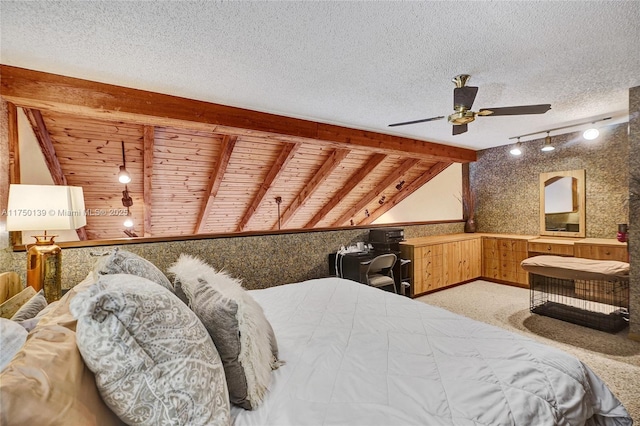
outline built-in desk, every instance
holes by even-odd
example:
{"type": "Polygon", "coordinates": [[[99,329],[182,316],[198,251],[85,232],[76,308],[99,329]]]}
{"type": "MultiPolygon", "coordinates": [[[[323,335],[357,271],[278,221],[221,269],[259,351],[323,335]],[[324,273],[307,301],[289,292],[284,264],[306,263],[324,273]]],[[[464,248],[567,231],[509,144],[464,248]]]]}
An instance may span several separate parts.
{"type": "MultiPolygon", "coordinates": [[[[369,263],[377,256],[383,254],[372,251],[366,252],[356,252],[340,254],[332,253],[329,256],[329,265],[330,275],[336,276],[366,284],[367,282],[366,275],[369,263]]],[[[406,285],[401,284],[409,281],[404,278],[408,275],[404,270],[407,261],[399,256],[393,268],[394,280],[399,294],[410,296],[412,293],[412,289],[406,285]]]]}

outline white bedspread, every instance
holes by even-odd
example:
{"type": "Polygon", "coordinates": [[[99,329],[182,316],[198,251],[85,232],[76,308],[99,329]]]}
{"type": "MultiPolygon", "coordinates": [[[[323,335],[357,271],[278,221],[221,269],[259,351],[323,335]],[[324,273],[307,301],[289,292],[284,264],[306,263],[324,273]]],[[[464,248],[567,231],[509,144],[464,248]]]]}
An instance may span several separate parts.
{"type": "Polygon", "coordinates": [[[254,412],[232,407],[235,425],[507,425],[574,425],[593,424],[631,425],[632,421],[624,408],[599,378],[586,366],[570,355],[522,336],[454,314],[445,310],[348,280],[326,278],[250,292],[262,306],[275,331],[284,365],[274,372],[271,388],[262,406],[254,412]]]}

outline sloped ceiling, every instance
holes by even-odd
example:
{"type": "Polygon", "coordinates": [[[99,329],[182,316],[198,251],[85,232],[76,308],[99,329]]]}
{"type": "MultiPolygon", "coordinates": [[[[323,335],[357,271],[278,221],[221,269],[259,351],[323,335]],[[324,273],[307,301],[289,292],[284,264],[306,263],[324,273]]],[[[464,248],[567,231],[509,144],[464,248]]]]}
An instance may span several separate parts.
{"type": "MultiPolygon", "coordinates": [[[[287,229],[328,228],[369,224],[453,163],[475,161],[475,151],[432,143],[268,114],[12,67],[2,66],[1,97],[11,105],[23,109],[36,135],[54,183],[82,186],[88,211],[87,225],[79,234],[84,240],[123,238],[123,185],[118,183],[119,166],[124,164],[133,180],[125,187],[134,203],[127,211],[135,221],[134,236],[162,237],[287,229]]],[[[13,170],[12,182],[19,182],[19,171],[13,170]]]]}

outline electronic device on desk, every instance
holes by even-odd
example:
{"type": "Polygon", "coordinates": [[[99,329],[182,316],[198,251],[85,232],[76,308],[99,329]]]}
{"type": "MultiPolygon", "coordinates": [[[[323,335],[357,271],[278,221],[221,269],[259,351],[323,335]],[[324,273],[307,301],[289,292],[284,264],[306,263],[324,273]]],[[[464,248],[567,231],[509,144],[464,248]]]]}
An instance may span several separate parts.
{"type": "Polygon", "coordinates": [[[369,230],[369,244],[373,247],[373,251],[377,253],[394,253],[399,255],[400,251],[399,243],[404,240],[404,232],[403,228],[378,228],[369,230]]]}

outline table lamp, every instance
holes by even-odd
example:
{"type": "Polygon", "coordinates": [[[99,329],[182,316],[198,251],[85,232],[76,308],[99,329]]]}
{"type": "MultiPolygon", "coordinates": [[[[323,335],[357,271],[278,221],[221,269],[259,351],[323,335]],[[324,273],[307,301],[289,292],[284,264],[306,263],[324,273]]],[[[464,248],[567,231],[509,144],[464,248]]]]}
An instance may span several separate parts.
{"type": "Polygon", "coordinates": [[[61,298],[61,248],[55,244],[54,239],[57,235],[47,235],[47,231],[64,230],[74,230],[86,225],[86,219],[82,187],[68,186],[10,184],[7,213],[7,231],[43,231],[43,235],[34,236],[36,243],[27,249],[27,284],[37,291],[43,289],[46,300],[50,303],[61,298]]]}

